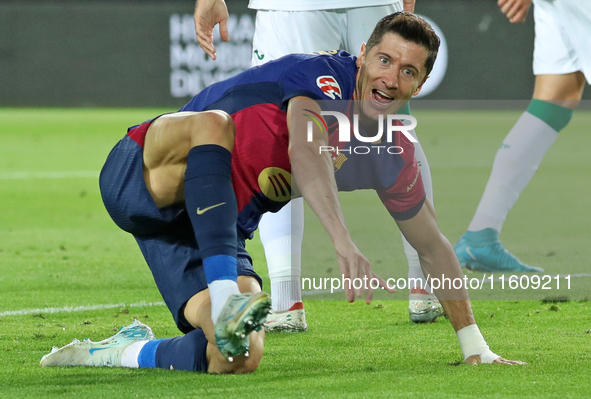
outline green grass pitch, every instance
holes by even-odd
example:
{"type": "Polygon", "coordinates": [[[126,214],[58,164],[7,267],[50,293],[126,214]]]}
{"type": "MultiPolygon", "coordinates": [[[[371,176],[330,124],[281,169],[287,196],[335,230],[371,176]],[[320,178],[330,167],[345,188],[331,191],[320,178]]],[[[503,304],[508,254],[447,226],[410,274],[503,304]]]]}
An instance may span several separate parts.
{"type": "MultiPolygon", "coordinates": [[[[132,237],[118,230],[102,207],[96,177],[109,150],[125,132],[126,127],[152,117],[164,110],[72,110],[0,109],[0,322],[0,398],[95,398],[118,397],[161,398],[218,397],[451,397],[589,397],[589,365],[591,361],[590,244],[591,165],[589,161],[591,112],[576,112],[572,122],[561,134],[509,217],[501,237],[510,249],[528,263],[544,267],[548,274],[577,274],[566,302],[549,303],[515,292],[495,293],[494,300],[476,300],[473,305],[477,321],[492,350],[507,358],[528,361],[526,366],[487,365],[475,367],[463,365],[460,349],[448,319],[417,326],[408,321],[405,290],[392,295],[378,293],[379,299],[368,305],[343,301],[343,294],[305,296],[310,331],[302,334],[267,334],[264,358],[258,370],[250,375],[206,375],[175,371],[78,368],[39,368],[39,359],[55,345],[63,346],[75,338],[104,339],[135,318],[150,325],[159,338],[179,335],[132,237]],[[48,308],[61,310],[52,314],[48,308]]],[[[468,225],[488,177],[496,149],[521,112],[517,111],[417,111],[418,133],[430,161],[435,189],[435,205],[441,230],[454,243],[468,225]]],[[[358,245],[383,277],[406,277],[406,264],[397,228],[372,192],[341,195],[348,224],[358,245]]],[[[304,276],[337,277],[338,265],[318,224],[307,214],[304,250],[304,276]]],[[[247,245],[268,288],[262,249],[257,238],[247,245]]]]}

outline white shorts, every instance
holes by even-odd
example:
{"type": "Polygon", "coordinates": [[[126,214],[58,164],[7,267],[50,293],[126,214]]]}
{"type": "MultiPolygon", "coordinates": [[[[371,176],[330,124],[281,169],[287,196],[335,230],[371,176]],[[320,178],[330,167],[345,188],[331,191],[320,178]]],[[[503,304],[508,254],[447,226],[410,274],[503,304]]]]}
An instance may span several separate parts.
{"type": "Polygon", "coordinates": [[[534,75],[549,74],[565,74],[580,71],[584,74],[587,81],[591,85],[591,1],[587,0],[533,0],[534,8],[535,35],[533,69],[534,75]]]}
{"type": "Polygon", "coordinates": [[[344,49],[354,55],[358,55],[362,44],[367,41],[378,21],[385,16],[403,9],[402,0],[393,0],[393,4],[385,6],[380,6],[314,11],[280,11],[258,10],[256,17],[256,26],[253,41],[253,53],[251,65],[256,66],[291,53],[309,53],[317,51],[344,49]]]}

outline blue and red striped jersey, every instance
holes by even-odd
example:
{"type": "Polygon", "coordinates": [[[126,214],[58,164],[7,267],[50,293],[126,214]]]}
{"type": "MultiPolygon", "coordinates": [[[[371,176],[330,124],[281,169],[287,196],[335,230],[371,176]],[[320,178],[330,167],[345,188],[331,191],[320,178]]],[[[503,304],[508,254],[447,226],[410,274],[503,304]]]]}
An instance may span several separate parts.
{"type": "MultiPolygon", "coordinates": [[[[238,226],[247,238],[255,230],[262,214],[267,211],[277,211],[291,199],[291,168],[288,155],[289,135],[286,110],[289,100],[300,95],[317,100],[340,100],[333,109],[348,112],[348,101],[352,100],[357,70],[355,57],[344,51],[333,51],[322,54],[292,54],[250,69],[224,81],[213,84],[191,99],[180,111],[222,110],[231,115],[236,126],[236,138],[232,161],[233,185],[237,197],[239,214],[238,226]]],[[[414,153],[414,146],[401,134],[396,131],[394,144],[403,148],[403,153],[398,155],[389,154],[385,151],[367,154],[343,153],[333,158],[339,190],[375,189],[392,216],[398,219],[408,219],[417,213],[424,200],[424,191],[414,153]]],[[[356,144],[355,137],[348,143],[335,143],[339,136],[332,126],[329,130],[329,139],[331,144],[345,149],[356,144]]]]}

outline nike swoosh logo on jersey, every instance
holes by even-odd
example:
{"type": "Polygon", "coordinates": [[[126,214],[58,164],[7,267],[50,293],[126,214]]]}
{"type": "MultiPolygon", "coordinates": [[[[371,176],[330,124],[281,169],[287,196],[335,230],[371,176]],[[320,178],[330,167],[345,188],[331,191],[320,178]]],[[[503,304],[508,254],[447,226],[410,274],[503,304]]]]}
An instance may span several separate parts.
{"type": "Polygon", "coordinates": [[[221,203],[207,207],[203,209],[200,209],[198,206],[196,213],[198,214],[196,215],[201,215],[206,212],[212,209],[223,205],[227,203],[225,202],[223,202],[221,203]]]}
{"type": "Polygon", "coordinates": [[[264,53],[259,55],[259,54],[258,50],[254,50],[254,52],[259,60],[262,60],[264,57],[265,56],[264,53]]]}

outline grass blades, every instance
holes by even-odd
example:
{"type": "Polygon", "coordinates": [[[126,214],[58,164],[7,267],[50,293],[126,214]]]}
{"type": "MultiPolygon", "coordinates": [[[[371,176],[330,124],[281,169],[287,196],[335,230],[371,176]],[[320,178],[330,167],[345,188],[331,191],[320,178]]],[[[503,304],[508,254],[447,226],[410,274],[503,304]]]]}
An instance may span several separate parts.
{"type": "MultiPolygon", "coordinates": [[[[268,334],[262,365],[251,375],[205,375],[177,371],[79,368],[40,369],[37,362],[56,345],[62,346],[77,338],[105,339],[136,318],[152,327],[158,338],[179,335],[132,237],[115,227],[101,204],[96,177],[110,148],[125,134],[126,128],[167,110],[66,110],[0,109],[0,334],[0,398],[70,398],[137,397],[141,398],[236,397],[439,397],[447,398],[498,397],[588,397],[591,354],[591,308],[588,277],[577,278],[582,288],[564,302],[518,300],[507,293],[508,300],[474,300],[475,317],[492,350],[506,358],[527,361],[527,366],[490,365],[474,367],[463,364],[460,348],[448,319],[417,326],[408,320],[405,290],[391,296],[382,295],[370,305],[305,296],[309,331],[301,334],[268,334]]],[[[589,210],[591,165],[589,160],[591,113],[577,112],[569,126],[563,131],[509,217],[501,237],[506,246],[526,262],[546,268],[548,274],[589,273],[591,214],[589,210]]],[[[521,113],[517,111],[421,111],[414,114],[419,124],[417,130],[430,163],[435,184],[435,204],[441,229],[452,243],[465,231],[484,187],[498,145],[521,113]]],[[[383,277],[406,277],[406,264],[397,228],[373,193],[342,195],[346,217],[356,242],[383,277]]],[[[304,251],[304,276],[337,277],[338,268],[327,238],[313,218],[307,218],[304,251]]],[[[264,258],[260,242],[256,239],[247,244],[268,290],[264,258]]],[[[342,292],[328,299],[343,298],[342,292]]]]}

